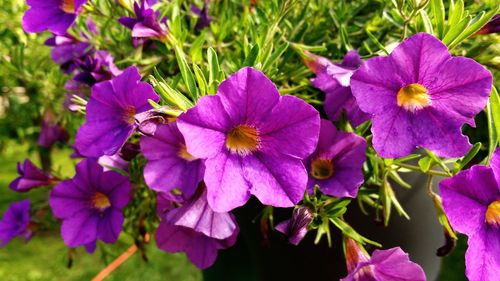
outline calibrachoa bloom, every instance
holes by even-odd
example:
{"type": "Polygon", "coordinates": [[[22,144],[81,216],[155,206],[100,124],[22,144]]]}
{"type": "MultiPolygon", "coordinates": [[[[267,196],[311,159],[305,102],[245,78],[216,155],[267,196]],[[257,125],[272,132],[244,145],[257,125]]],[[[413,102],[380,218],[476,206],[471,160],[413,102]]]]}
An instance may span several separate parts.
{"type": "Polygon", "coordinates": [[[209,267],[215,262],[218,250],[228,248],[235,244],[239,231],[235,217],[229,213],[217,213],[213,211],[207,203],[206,190],[201,187],[190,201],[178,208],[170,211],[162,217],[162,221],[156,232],[156,241],[159,248],[168,252],[174,253],[183,251],[196,266],[202,269],[209,267]]]}
{"type": "Polygon", "coordinates": [[[213,19],[209,16],[208,11],[210,3],[210,0],[205,0],[202,9],[200,10],[196,5],[192,4],[191,7],[191,11],[199,17],[198,21],[195,27],[196,30],[199,31],[202,29],[210,26],[212,20],[213,19]]]}
{"type": "Polygon", "coordinates": [[[51,57],[54,62],[60,66],[62,70],[66,73],[71,73],[77,68],[76,61],[89,53],[92,49],[89,43],[85,42],[81,42],[76,39],[70,35],[58,35],[54,34],[52,37],[46,40],[45,44],[53,47],[51,53],[51,57]]]}
{"type": "Polygon", "coordinates": [[[102,167],[93,159],[85,159],[76,165],[76,175],[71,179],[63,181],[54,187],[50,194],[49,202],[55,216],[62,220],[61,235],[66,245],[72,247],[85,246],[88,252],[94,252],[97,239],[101,240],[107,243],[113,243],[117,240],[123,224],[124,218],[121,210],[126,206],[130,199],[131,186],[128,178],[114,171],[108,171],[104,172],[102,167]]]}
{"type": "Polygon", "coordinates": [[[0,247],[4,247],[7,243],[15,237],[20,236],[27,240],[31,237],[32,233],[28,228],[30,219],[29,211],[30,211],[30,199],[25,199],[25,200],[17,202],[11,204],[7,210],[3,215],[2,220],[0,220],[0,247]]]}
{"type": "Polygon", "coordinates": [[[475,34],[483,34],[496,33],[500,33],[500,14],[497,14],[482,28],[475,34]]]}
{"type": "Polygon", "coordinates": [[[50,185],[54,182],[54,178],[51,176],[46,174],[41,170],[36,167],[28,158],[22,163],[17,163],[17,168],[19,176],[9,184],[9,188],[15,191],[20,192],[25,192],[31,190],[32,188],[46,186],[50,185]]]}
{"type": "Polygon", "coordinates": [[[312,193],[315,185],[318,185],[321,191],[328,195],[339,197],[355,197],[359,188],[364,180],[362,169],[363,164],[366,159],[366,142],[364,138],[360,137],[353,133],[338,131],[330,121],[326,120],[322,120],[318,145],[315,151],[305,162],[306,167],[309,173],[308,190],[312,193]]]}
{"type": "Polygon", "coordinates": [[[204,173],[204,166],[202,160],[198,159],[187,152],[184,139],[177,127],[177,123],[173,122],[168,124],[160,125],[156,129],[154,136],[143,136],[141,139],[141,150],[145,157],[148,161],[144,169],[144,178],[149,187],[157,191],[170,192],[172,189],[179,188],[187,198],[194,193],[200,181],[202,181],[204,173]]]}
{"type": "Polygon", "coordinates": [[[108,80],[121,74],[123,72],[119,69],[118,69],[114,63],[113,57],[108,52],[104,51],[96,51],[95,53],[87,55],[82,58],[76,62],[78,68],[77,73],[74,77],[73,80],[92,86],[97,83],[103,81],[108,80]]]}
{"type": "Polygon", "coordinates": [[[42,122],[40,134],[38,138],[37,143],[40,147],[48,148],[58,141],[62,142],[66,142],[69,138],[68,132],[57,122],[55,114],[51,110],[47,110],[42,117],[42,122]]]}
{"type": "Polygon", "coordinates": [[[441,181],[440,188],[444,210],[453,228],[469,237],[466,255],[466,275],[470,281],[490,281],[497,280],[500,273],[500,224],[500,150],[496,150],[491,160],[491,167],[476,165],[459,173],[453,177],[441,181]]]}
{"type": "Polygon", "coordinates": [[[47,29],[52,32],[59,35],[64,35],[69,27],[73,24],[82,5],[88,1],[86,0],[27,0],[27,3],[31,8],[25,12],[22,24],[25,31],[30,32],[42,32],[47,29]]]}
{"type": "Polygon", "coordinates": [[[137,38],[155,38],[161,40],[165,40],[166,36],[166,26],[164,26],[164,20],[158,20],[159,12],[153,10],[150,6],[147,1],[141,0],[141,3],[135,2],[134,4],[135,18],[127,17],[121,17],[119,20],[120,23],[126,27],[132,30],[132,37],[137,38]]]}
{"type": "Polygon", "coordinates": [[[398,247],[385,250],[375,250],[371,257],[361,249],[357,243],[353,240],[348,238],[346,242],[346,263],[349,274],[340,281],[410,281],[426,281],[425,273],[419,265],[409,260],[408,255],[398,247]]]}
{"type": "Polygon", "coordinates": [[[201,97],[196,106],[177,118],[179,128],[185,139],[188,153],[195,157],[205,159],[206,171],[204,177],[208,192],[208,203],[217,212],[225,212],[245,204],[253,193],[264,204],[279,207],[291,207],[302,199],[307,181],[307,172],[301,161],[313,152],[318,140],[320,119],[318,113],[314,108],[298,98],[291,96],[280,96],[276,86],[262,73],[250,67],[244,67],[219,85],[217,95],[201,97]]]}
{"type": "Polygon", "coordinates": [[[361,109],[372,116],[373,147],[381,157],[392,158],[406,156],[418,146],[434,151],[440,157],[456,157],[463,156],[471,146],[467,137],[461,133],[461,128],[464,123],[474,125],[473,117],[485,108],[492,85],[492,75],[483,66],[471,59],[463,57],[452,57],[443,43],[432,35],[424,33],[419,33],[402,42],[388,57],[378,57],[367,60],[351,78],[351,89],[361,109]]]}
{"type": "Polygon", "coordinates": [[[274,228],[283,234],[287,235],[289,242],[294,245],[298,245],[307,234],[309,225],[313,218],[313,215],[311,211],[308,207],[300,207],[294,209],[293,213],[291,218],[280,223],[274,228]]]}
{"type": "Polygon", "coordinates": [[[325,93],[324,109],[330,119],[338,122],[343,112],[354,127],[368,120],[370,116],[360,109],[351,91],[350,84],[350,79],[355,70],[362,64],[362,60],[357,52],[353,50],[347,53],[341,63],[335,64],[322,57],[308,53],[313,61],[305,60],[306,64],[317,76],[311,80],[312,85],[325,93]]]}
{"type": "Polygon", "coordinates": [[[159,102],[159,97],[154,91],[150,84],[140,81],[141,77],[136,67],[129,67],[120,75],[109,81],[104,81],[93,86],[91,96],[86,107],[86,123],[81,126],[77,133],[76,137],[75,146],[81,154],[90,157],[99,157],[103,155],[112,155],[116,154],[137,127],[135,116],[139,113],[146,111],[152,108],[148,101],[150,99],[156,102],[159,102]]]}

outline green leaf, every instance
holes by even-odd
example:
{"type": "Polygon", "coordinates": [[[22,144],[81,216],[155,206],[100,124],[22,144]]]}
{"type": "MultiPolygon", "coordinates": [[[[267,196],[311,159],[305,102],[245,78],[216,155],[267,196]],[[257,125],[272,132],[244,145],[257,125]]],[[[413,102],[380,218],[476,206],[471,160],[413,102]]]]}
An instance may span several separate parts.
{"type": "Polygon", "coordinates": [[[182,50],[177,46],[175,46],[175,53],[176,57],[181,73],[183,79],[187,87],[188,91],[190,95],[195,101],[198,100],[199,96],[198,90],[196,86],[195,79],[193,73],[190,68],[185,58],[185,56],[182,50]]]}
{"type": "Polygon", "coordinates": [[[211,86],[218,81],[219,77],[220,68],[219,65],[217,53],[215,51],[212,47],[209,47],[207,51],[207,56],[209,68],[209,78],[208,85],[211,86]]]}
{"type": "Polygon", "coordinates": [[[420,9],[420,17],[423,23],[424,30],[425,32],[430,34],[434,34],[434,32],[432,24],[427,13],[423,8],[421,11],[420,9]]]}
{"type": "Polygon", "coordinates": [[[260,49],[258,44],[255,44],[250,51],[248,55],[245,59],[242,65],[243,66],[254,66],[256,62],[260,52],[260,49]]]}
{"type": "Polygon", "coordinates": [[[479,141],[477,144],[476,142],[473,146],[465,156],[459,161],[456,163],[458,164],[456,169],[454,169],[454,172],[457,172],[463,169],[477,154],[481,148],[482,145],[479,141]]]}
{"type": "Polygon", "coordinates": [[[396,171],[392,170],[391,170],[388,175],[393,180],[399,185],[404,188],[409,189],[411,189],[412,186],[403,180],[396,171]]]}
{"type": "Polygon", "coordinates": [[[464,10],[464,5],[463,0],[458,0],[454,5],[450,5],[449,13],[448,18],[448,26],[453,27],[459,23],[462,19],[463,14],[464,10]]]}
{"type": "Polygon", "coordinates": [[[483,164],[488,164],[493,153],[496,149],[498,144],[498,140],[497,127],[494,118],[493,119],[492,100],[490,96],[490,99],[487,105],[485,112],[487,116],[488,126],[488,133],[489,139],[488,154],[487,158],[483,161],[483,164]]]}
{"type": "Polygon", "coordinates": [[[453,42],[449,45],[449,49],[453,48],[454,47],[478,31],[491,20],[492,17],[496,15],[500,8],[500,6],[494,9],[493,9],[487,13],[486,12],[482,11],[471,21],[470,22],[466,29],[461,32],[459,36],[457,36],[453,42]]]}
{"type": "Polygon", "coordinates": [[[470,15],[466,17],[462,18],[456,25],[452,26],[446,34],[442,41],[445,45],[450,46],[460,35],[466,28],[469,23],[470,19],[470,15]]]}
{"type": "Polygon", "coordinates": [[[445,20],[445,10],[443,0],[430,0],[430,4],[432,12],[433,17],[432,18],[433,23],[436,28],[436,33],[435,35],[439,38],[443,38],[444,34],[445,20]]]}
{"type": "Polygon", "coordinates": [[[200,95],[203,96],[207,94],[207,89],[208,91],[207,84],[207,83],[204,75],[198,65],[194,64],[193,63],[193,68],[194,72],[198,85],[198,87],[200,91],[200,95]]]}
{"type": "Polygon", "coordinates": [[[424,157],[418,161],[418,165],[420,168],[422,172],[427,173],[430,169],[434,163],[434,161],[428,156],[426,156],[424,157]]]}
{"type": "Polygon", "coordinates": [[[500,136],[500,97],[497,90],[495,86],[493,86],[492,89],[490,97],[491,108],[492,112],[492,116],[495,126],[497,134],[497,136],[500,136]]]}
{"type": "Polygon", "coordinates": [[[286,42],[283,44],[272,53],[272,55],[267,58],[264,63],[262,69],[264,71],[275,63],[284,53],[288,48],[290,44],[287,42],[286,42]]]}
{"type": "Polygon", "coordinates": [[[333,218],[329,220],[338,228],[338,229],[342,231],[343,234],[349,237],[363,245],[367,244],[368,243],[374,245],[381,248],[381,244],[372,240],[368,239],[361,235],[357,232],[348,224],[341,219],[339,218],[333,218]]]}

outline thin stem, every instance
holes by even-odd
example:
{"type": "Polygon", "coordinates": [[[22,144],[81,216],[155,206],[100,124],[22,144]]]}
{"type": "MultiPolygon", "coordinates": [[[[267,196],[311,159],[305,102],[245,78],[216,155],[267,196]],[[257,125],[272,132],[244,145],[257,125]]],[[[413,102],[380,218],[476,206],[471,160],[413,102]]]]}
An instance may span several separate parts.
{"type": "Polygon", "coordinates": [[[416,171],[423,172],[421,173],[437,176],[446,177],[450,177],[450,175],[448,173],[440,171],[432,170],[430,170],[426,172],[421,171],[420,167],[413,165],[402,163],[398,163],[395,165],[398,165],[400,167],[405,168],[416,171]]]}

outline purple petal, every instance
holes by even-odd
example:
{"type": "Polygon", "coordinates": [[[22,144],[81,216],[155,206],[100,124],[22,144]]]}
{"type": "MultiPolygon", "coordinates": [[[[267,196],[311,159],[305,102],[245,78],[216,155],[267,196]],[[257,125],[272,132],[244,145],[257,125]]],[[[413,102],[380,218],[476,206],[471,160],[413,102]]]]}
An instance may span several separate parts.
{"type": "Polygon", "coordinates": [[[465,255],[466,269],[466,276],[471,281],[493,281],[497,280],[500,273],[500,261],[497,254],[500,253],[500,229],[496,227],[482,227],[482,229],[475,234],[469,237],[468,244],[468,248],[465,255]]]}

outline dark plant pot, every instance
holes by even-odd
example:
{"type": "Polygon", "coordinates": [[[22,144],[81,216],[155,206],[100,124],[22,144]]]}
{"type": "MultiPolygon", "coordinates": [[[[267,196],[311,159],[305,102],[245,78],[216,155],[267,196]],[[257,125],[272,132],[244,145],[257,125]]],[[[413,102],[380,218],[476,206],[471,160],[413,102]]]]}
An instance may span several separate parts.
{"type": "MultiPolygon", "coordinates": [[[[341,233],[336,229],[332,228],[332,247],[329,248],[325,237],[318,245],[314,245],[315,231],[309,233],[299,246],[290,245],[284,236],[276,231],[269,230],[267,237],[262,234],[258,220],[252,222],[257,218],[262,207],[254,198],[243,208],[238,209],[235,213],[241,229],[237,244],[231,249],[220,251],[217,261],[214,266],[204,271],[203,275],[205,281],[282,281],[306,280],[325,281],[338,280],[347,275],[341,240],[341,233]]],[[[361,234],[368,238],[382,243],[384,249],[399,246],[405,251],[409,253],[412,260],[420,264],[425,270],[428,280],[435,280],[439,272],[441,261],[436,255],[436,251],[444,242],[442,229],[438,222],[432,202],[425,192],[425,177],[415,177],[414,181],[409,181],[414,187],[410,190],[402,190],[396,187],[396,193],[401,203],[411,217],[410,222],[394,213],[388,228],[374,222],[373,217],[362,214],[354,200],[350,205],[345,219],[361,234]]],[[[291,209],[275,209],[275,222],[279,222],[291,216],[291,209]]],[[[372,246],[366,249],[373,250],[372,246]]]]}

